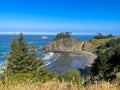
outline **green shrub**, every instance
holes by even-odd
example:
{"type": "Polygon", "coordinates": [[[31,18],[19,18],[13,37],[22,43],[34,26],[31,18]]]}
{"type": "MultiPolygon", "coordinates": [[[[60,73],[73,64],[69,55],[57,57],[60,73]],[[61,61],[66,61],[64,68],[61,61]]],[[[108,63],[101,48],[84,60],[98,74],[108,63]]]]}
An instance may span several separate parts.
{"type": "Polygon", "coordinates": [[[4,80],[4,73],[0,73],[0,80],[4,80]]]}
{"type": "Polygon", "coordinates": [[[118,80],[119,79],[120,81],[120,72],[119,71],[116,75],[118,80]]]}
{"type": "Polygon", "coordinates": [[[47,73],[41,77],[41,81],[44,82],[46,82],[57,78],[58,74],[57,76],[57,73],[47,72],[49,73],[47,73]]]}
{"type": "Polygon", "coordinates": [[[40,80],[32,74],[28,74],[30,73],[26,74],[20,73],[21,74],[16,74],[8,78],[6,76],[5,80],[6,78],[5,83],[5,84],[10,85],[23,84],[31,83],[38,82],[40,80]]]}
{"type": "Polygon", "coordinates": [[[68,82],[72,82],[74,84],[80,85],[81,87],[82,83],[82,78],[79,72],[80,71],[75,70],[72,70],[68,71],[62,74],[59,78],[61,81],[64,80],[68,82]]]}

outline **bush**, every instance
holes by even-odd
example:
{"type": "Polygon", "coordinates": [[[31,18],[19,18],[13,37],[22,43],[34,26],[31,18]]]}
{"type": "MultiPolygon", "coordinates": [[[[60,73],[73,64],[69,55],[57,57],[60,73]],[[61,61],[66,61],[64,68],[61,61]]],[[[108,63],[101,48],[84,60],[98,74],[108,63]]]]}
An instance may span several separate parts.
{"type": "Polygon", "coordinates": [[[0,73],[0,80],[3,80],[4,78],[4,73],[0,73]]]}
{"type": "Polygon", "coordinates": [[[4,78],[6,79],[5,82],[6,85],[10,85],[23,84],[31,83],[38,82],[40,80],[32,74],[27,74],[19,73],[21,74],[16,74],[12,76],[9,78],[4,78]]]}
{"type": "Polygon", "coordinates": [[[58,74],[57,76],[57,73],[47,72],[49,73],[47,73],[41,77],[41,81],[44,82],[46,82],[57,78],[58,74]]]}
{"type": "Polygon", "coordinates": [[[79,71],[73,70],[69,70],[71,71],[68,71],[62,74],[59,79],[62,81],[63,80],[64,80],[68,82],[73,82],[71,83],[76,84],[80,86],[82,85],[82,77],[80,75],[79,71]]]}

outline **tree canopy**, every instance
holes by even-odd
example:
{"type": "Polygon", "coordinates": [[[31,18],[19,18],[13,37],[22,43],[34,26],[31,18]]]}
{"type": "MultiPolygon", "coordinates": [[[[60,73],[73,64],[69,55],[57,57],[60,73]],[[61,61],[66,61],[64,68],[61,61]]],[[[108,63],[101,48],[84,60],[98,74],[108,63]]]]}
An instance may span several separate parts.
{"type": "Polygon", "coordinates": [[[101,39],[110,38],[115,37],[111,34],[107,35],[107,36],[101,34],[103,33],[98,33],[94,38],[95,39],[101,39]]]}
{"type": "Polygon", "coordinates": [[[66,33],[62,32],[60,33],[58,33],[55,38],[55,40],[64,39],[72,37],[70,36],[71,32],[64,32],[66,33]]]}
{"type": "Polygon", "coordinates": [[[109,43],[109,46],[104,48],[105,49],[101,48],[99,52],[98,54],[97,52],[98,57],[96,58],[91,70],[91,72],[93,76],[97,76],[99,79],[104,80],[102,79],[107,80],[111,80],[116,77],[116,73],[120,72],[120,45],[118,44],[119,42],[119,40],[114,41],[112,40],[109,42],[108,41],[107,46],[108,44],[109,43]]]}
{"type": "Polygon", "coordinates": [[[7,56],[6,57],[7,62],[5,68],[5,73],[7,77],[9,77],[16,74],[23,73],[31,73],[36,76],[40,76],[45,73],[46,73],[46,68],[42,65],[44,65],[44,61],[41,59],[37,53],[35,48],[33,47],[35,46],[30,46],[25,42],[23,34],[21,33],[19,36],[19,38],[16,38],[15,34],[14,37],[12,41],[11,46],[10,54],[7,56]]]}

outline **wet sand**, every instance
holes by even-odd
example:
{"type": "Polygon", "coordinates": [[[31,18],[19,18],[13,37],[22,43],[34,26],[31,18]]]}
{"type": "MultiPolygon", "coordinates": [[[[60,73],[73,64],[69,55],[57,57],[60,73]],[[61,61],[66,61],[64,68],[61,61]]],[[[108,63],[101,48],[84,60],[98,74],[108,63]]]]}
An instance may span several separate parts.
{"type": "MultiPolygon", "coordinates": [[[[50,64],[49,67],[50,71],[60,73],[70,70],[76,70],[81,69],[82,70],[86,69],[86,66],[87,68],[92,66],[91,65],[94,61],[94,60],[96,57],[96,55],[94,55],[91,53],[82,51],[81,53],[81,51],[79,52],[75,53],[77,52],[72,53],[74,52],[70,53],[61,53],[61,54],[58,59],[50,64]]],[[[85,70],[85,72],[89,73],[89,68],[87,71],[85,70]]]]}

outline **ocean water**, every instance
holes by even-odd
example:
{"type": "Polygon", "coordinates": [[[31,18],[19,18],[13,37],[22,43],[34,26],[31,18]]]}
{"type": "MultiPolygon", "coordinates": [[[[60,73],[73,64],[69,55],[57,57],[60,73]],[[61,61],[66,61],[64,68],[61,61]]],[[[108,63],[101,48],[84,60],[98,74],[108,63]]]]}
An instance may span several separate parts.
{"type": "MultiPolygon", "coordinates": [[[[6,61],[4,58],[4,56],[9,54],[10,48],[11,43],[13,38],[13,35],[0,35],[0,67],[4,67],[4,65],[6,61]]],[[[24,35],[26,42],[31,45],[32,44],[34,44],[36,48],[40,48],[45,46],[53,41],[55,37],[55,35],[45,35],[49,38],[47,39],[41,39],[41,36],[43,35],[24,35]]],[[[56,53],[55,55],[53,52],[46,53],[42,53],[44,52],[39,51],[39,53],[45,61],[45,64],[49,66],[54,68],[53,66],[53,62],[55,62],[54,64],[58,62],[56,61],[60,55],[61,54],[56,53]]],[[[85,36],[81,35],[73,35],[74,38],[84,41],[87,41],[93,38],[95,36],[91,35],[83,35],[85,36]]],[[[77,66],[76,64],[80,61],[75,61],[69,65],[71,65],[71,67],[76,66],[77,66]]],[[[50,69],[54,71],[52,68],[50,69]]],[[[18,36],[19,35],[15,36],[18,37],[18,36]]]]}

